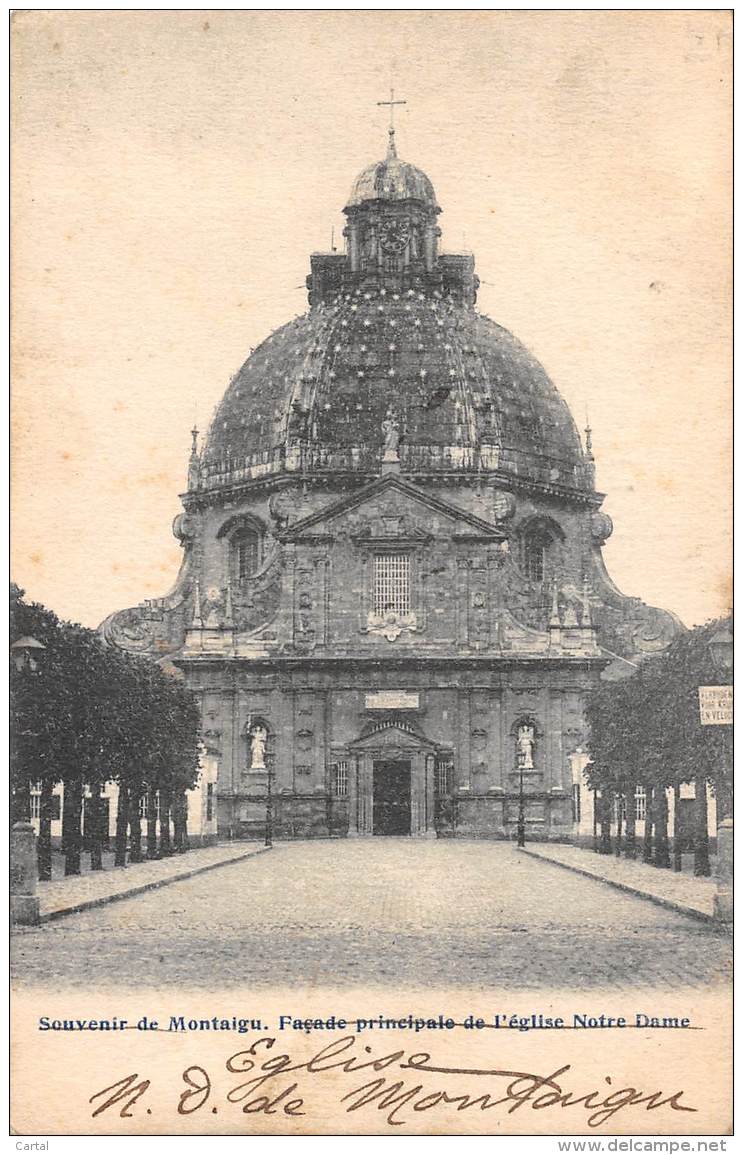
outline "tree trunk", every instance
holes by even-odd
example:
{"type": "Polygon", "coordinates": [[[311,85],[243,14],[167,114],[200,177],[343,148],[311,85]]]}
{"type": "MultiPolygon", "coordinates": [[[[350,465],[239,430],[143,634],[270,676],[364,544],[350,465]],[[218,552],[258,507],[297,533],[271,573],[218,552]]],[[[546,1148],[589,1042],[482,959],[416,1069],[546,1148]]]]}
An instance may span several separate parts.
{"type": "Polygon", "coordinates": [[[103,870],[102,857],[102,822],[103,808],[101,804],[101,789],[99,784],[94,783],[91,788],[91,796],[88,801],[89,807],[90,866],[92,871],[99,871],[103,870]]]}
{"type": "Polygon", "coordinates": [[[597,854],[599,849],[598,830],[598,818],[600,802],[598,791],[593,788],[593,849],[597,854]]]}
{"type": "Polygon", "coordinates": [[[682,860],[680,838],[680,783],[674,784],[674,810],[673,833],[673,870],[680,873],[682,869],[682,860]]]}
{"type": "Polygon", "coordinates": [[[52,807],[54,783],[47,779],[43,779],[41,786],[39,835],[37,847],[38,869],[38,876],[40,881],[52,879],[52,854],[51,837],[52,807]]]}
{"type": "Polygon", "coordinates": [[[173,818],[174,850],[178,853],[183,853],[188,849],[187,844],[187,802],[184,792],[179,792],[174,795],[172,808],[173,818]]]}
{"type": "Polygon", "coordinates": [[[624,792],[618,792],[615,799],[617,822],[615,849],[615,856],[620,858],[622,847],[622,828],[623,820],[622,811],[624,799],[624,792]]]}
{"type": "Polygon", "coordinates": [[[12,793],[11,818],[11,824],[15,822],[20,822],[29,823],[31,820],[31,787],[29,779],[17,784],[12,793]]]}
{"type": "Polygon", "coordinates": [[[625,857],[629,859],[635,859],[637,851],[636,842],[635,790],[635,784],[631,783],[625,792],[626,823],[625,842],[625,857]]]}
{"type": "Polygon", "coordinates": [[[646,863],[652,863],[653,831],[653,788],[645,785],[645,814],[643,848],[643,861],[646,863]]]}
{"type": "Polygon", "coordinates": [[[707,800],[706,779],[703,775],[695,778],[695,815],[696,819],[694,845],[694,876],[709,876],[711,873],[709,857],[709,846],[707,800]]]}
{"type": "Polygon", "coordinates": [[[63,810],[63,830],[62,834],[65,856],[65,876],[75,876],[81,874],[81,827],[83,788],[81,778],[64,783],[63,810]]]}
{"type": "Polygon", "coordinates": [[[169,790],[160,788],[160,843],[159,847],[160,857],[166,857],[172,855],[173,851],[171,843],[170,824],[171,798],[171,793],[169,790]]]}
{"type": "Polygon", "coordinates": [[[157,791],[153,788],[149,788],[147,794],[147,849],[146,854],[148,861],[159,858],[157,842],[157,808],[158,796],[157,791]]]}
{"type": "Polygon", "coordinates": [[[142,843],[142,835],[140,809],[140,804],[143,796],[141,787],[133,791],[130,801],[130,813],[129,817],[130,833],[130,846],[129,859],[131,863],[143,862],[142,843]]]}
{"type": "Polygon", "coordinates": [[[126,866],[127,832],[129,818],[129,787],[124,783],[120,781],[119,786],[117,809],[115,843],[115,851],[114,866],[126,866]]]}
{"type": "Polygon", "coordinates": [[[658,867],[669,868],[671,864],[668,839],[668,803],[666,790],[665,786],[660,786],[654,791],[655,801],[655,853],[654,864],[658,867]]]}
{"type": "Polygon", "coordinates": [[[611,838],[611,818],[612,796],[608,789],[601,790],[600,811],[600,834],[599,853],[603,855],[608,855],[612,853],[611,838]]]}

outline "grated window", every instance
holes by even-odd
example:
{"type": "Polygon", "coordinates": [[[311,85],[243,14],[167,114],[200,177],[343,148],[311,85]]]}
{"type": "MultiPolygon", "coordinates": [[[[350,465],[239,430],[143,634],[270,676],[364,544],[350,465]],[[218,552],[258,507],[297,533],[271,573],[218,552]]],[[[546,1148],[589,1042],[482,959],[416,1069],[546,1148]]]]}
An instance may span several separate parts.
{"type": "Polygon", "coordinates": [[[336,797],[347,797],[348,793],[348,760],[341,760],[333,764],[332,769],[332,786],[333,792],[336,797]]]}
{"type": "Polygon", "coordinates": [[[437,761],[435,768],[435,791],[438,796],[442,796],[449,793],[452,785],[453,763],[448,761],[437,761]]]}
{"type": "Polygon", "coordinates": [[[410,612],[410,559],[408,554],[384,554],[375,556],[374,583],[374,613],[380,615],[392,612],[399,614],[406,614],[410,612]]]}
{"type": "Polygon", "coordinates": [[[639,784],[635,789],[634,799],[635,803],[635,817],[636,821],[644,821],[646,817],[647,807],[646,789],[639,784]]]}

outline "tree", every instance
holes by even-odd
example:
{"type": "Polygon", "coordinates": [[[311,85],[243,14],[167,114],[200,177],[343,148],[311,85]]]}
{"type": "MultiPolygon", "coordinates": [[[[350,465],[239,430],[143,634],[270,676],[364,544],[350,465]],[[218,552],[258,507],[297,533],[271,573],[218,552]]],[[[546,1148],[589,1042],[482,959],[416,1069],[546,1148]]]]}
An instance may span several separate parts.
{"type": "Polygon", "coordinates": [[[174,818],[174,843],[179,850],[187,847],[186,793],[198,779],[199,713],[194,696],[183,683],[150,660],[108,648],[96,632],[60,620],[45,607],[24,601],[23,591],[11,586],[11,637],[33,636],[46,648],[35,670],[19,670],[11,663],[11,744],[10,777],[13,819],[28,818],[30,794],[36,783],[41,783],[39,846],[40,878],[51,878],[51,811],[56,784],[63,783],[63,841],[66,874],[79,874],[81,867],[83,805],[85,801],[92,870],[101,868],[102,807],[100,794],[107,781],[116,781],[119,788],[116,839],[116,863],[124,866],[128,847],[130,861],[141,861],[140,799],[148,798],[148,857],[154,849],[154,814],[160,798],[161,840],[165,854],[170,852],[170,809],[174,818]]]}
{"type": "MultiPolygon", "coordinates": [[[[645,786],[647,809],[643,858],[665,868],[671,865],[668,841],[668,791],[672,789],[678,804],[680,783],[694,782],[696,799],[695,873],[708,875],[707,783],[711,784],[723,813],[732,792],[732,739],[729,726],[702,726],[699,715],[698,686],[717,683],[720,679],[709,644],[713,634],[733,624],[730,619],[717,620],[678,635],[663,654],[645,659],[631,676],[619,682],[605,682],[592,694],[587,707],[592,759],[587,775],[590,785],[604,794],[623,792],[627,800],[628,829],[626,841],[629,845],[629,816],[636,782],[645,786]]],[[[674,844],[674,864],[680,860],[674,844]]]]}

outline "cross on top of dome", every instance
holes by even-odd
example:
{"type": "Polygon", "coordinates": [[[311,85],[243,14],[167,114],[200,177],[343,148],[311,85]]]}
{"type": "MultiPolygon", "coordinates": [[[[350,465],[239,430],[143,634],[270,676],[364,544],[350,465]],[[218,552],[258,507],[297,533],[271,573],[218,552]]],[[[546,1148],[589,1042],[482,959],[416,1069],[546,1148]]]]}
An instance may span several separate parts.
{"type": "Polygon", "coordinates": [[[388,143],[387,159],[396,158],[397,156],[395,141],[394,110],[396,106],[406,104],[407,100],[395,100],[394,91],[394,87],[390,86],[390,99],[387,101],[377,101],[377,106],[388,106],[390,110],[390,123],[388,131],[389,138],[388,143]]]}

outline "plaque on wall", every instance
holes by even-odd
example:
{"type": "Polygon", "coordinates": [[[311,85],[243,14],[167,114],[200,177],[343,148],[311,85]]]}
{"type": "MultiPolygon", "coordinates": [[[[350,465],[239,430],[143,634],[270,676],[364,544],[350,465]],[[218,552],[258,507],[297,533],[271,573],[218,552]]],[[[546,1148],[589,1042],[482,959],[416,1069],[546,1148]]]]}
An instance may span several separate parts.
{"type": "Polygon", "coordinates": [[[420,696],[418,692],[412,692],[401,690],[386,690],[367,693],[365,697],[365,709],[381,709],[385,710],[396,709],[419,709],[420,705],[419,700],[420,696]]]}

